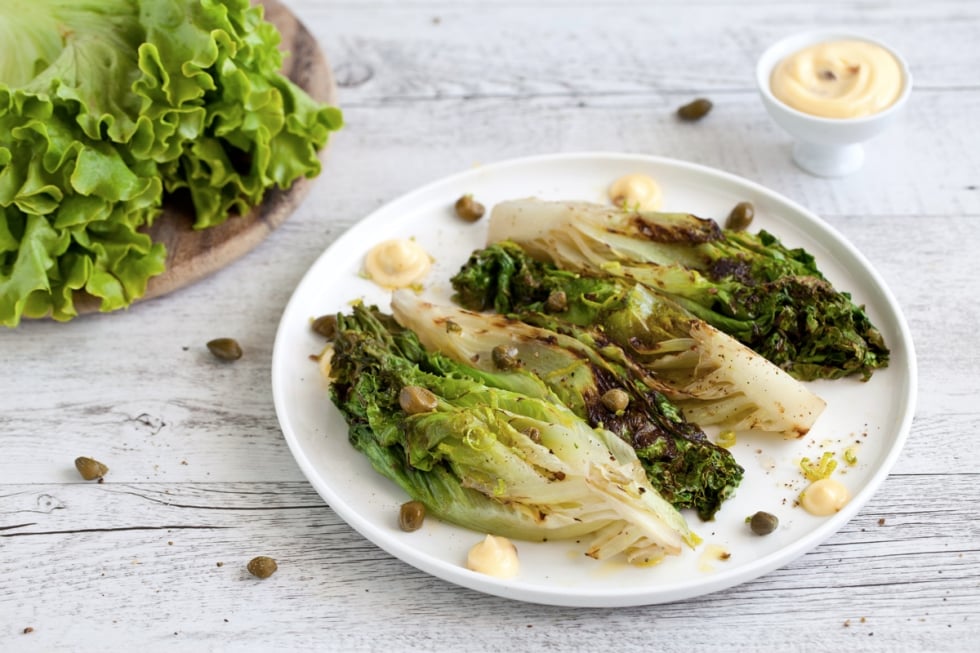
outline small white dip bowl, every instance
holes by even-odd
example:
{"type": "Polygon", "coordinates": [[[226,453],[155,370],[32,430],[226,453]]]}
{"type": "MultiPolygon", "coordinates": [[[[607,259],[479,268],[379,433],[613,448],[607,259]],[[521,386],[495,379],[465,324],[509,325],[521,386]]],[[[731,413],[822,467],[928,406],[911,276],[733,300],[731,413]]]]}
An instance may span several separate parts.
{"type": "Polygon", "coordinates": [[[756,81],[763,104],[776,123],[796,139],[793,150],[793,159],[804,170],[817,176],[830,177],[843,176],[859,170],[864,160],[863,143],[880,133],[892,123],[906,104],[912,88],[912,76],[906,61],[898,52],[881,41],[862,35],[841,30],[816,30],[802,33],[782,39],[767,49],[757,62],[756,81]],[[772,94],[770,82],[772,71],[786,57],[814,44],[844,40],[856,40],[874,44],[890,52],[898,62],[903,75],[903,87],[900,95],[892,105],[877,113],[863,117],[842,119],[820,117],[802,112],[783,103],[772,94]]]}

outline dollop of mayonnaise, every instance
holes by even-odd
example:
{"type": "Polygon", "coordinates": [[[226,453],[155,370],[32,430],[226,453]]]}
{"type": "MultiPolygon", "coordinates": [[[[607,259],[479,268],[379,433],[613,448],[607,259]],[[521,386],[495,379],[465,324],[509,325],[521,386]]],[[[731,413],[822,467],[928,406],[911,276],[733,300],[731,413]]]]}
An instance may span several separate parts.
{"type": "Polygon", "coordinates": [[[894,104],[901,94],[905,83],[901,67],[896,57],[883,47],[865,41],[847,40],[820,43],[796,52],[779,62],[771,74],[770,87],[774,96],[787,105],[802,112],[820,117],[841,119],[856,118],[875,114],[894,104]]]}
{"type": "Polygon", "coordinates": [[[850,498],[850,494],[847,488],[837,480],[829,478],[825,478],[813,482],[803,491],[800,497],[800,505],[809,513],[816,516],[828,516],[840,511],[846,505],[850,498]]]}
{"type": "Polygon", "coordinates": [[[371,249],[365,257],[364,266],[366,275],[377,284],[388,289],[406,288],[421,281],[427,274],[433,261],[422,247],[413,240],[405,239],[392,239],[380,243],[371,249]]]}
{"type": "Polygon", "coordinates": [[[611,201],[617,206],[632,210],[647,210],[651,211],[659,209],[662,201],[662,195],[660,187],[654,179],[645,174],[633,173],[618,178],[609,187],[608,194],[611,201]]]}
{"type": "Polygon", "coordinates": [[[500,578],[511,578],[517,575],[519,571],[519,563],[516,546],[507,538],[495,536],[488,534],[485,539],[475,545],[469,550],[467,558],[467,568],[477,572],[500,578]]]}

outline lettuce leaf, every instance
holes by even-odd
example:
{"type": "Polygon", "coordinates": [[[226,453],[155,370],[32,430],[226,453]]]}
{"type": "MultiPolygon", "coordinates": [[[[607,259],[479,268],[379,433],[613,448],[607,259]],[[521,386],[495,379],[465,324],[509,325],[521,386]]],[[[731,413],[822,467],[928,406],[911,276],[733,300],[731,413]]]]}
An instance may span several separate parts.
{"type": "Polygon", "coordinates": [[[229,213],[245,213],[259,201],[268,187],[288,188],[297,177],[318,175],[320,167],[317,151],[326,141],[330,131],[340,128],[342,120],[339,110],[316,103],[306,93],[278,72],[282,65],[279,32],[261,18],[261,9],[250,7],[248,0],[171,0],[164,2],[141,2],[141,19],[147,30],[146,42],[138,49],[142,74],[134,89],[146,98],[148,115],[166,128],[158,130],[151,156],[164,165],[167,192],[188,189],[197,212],[196,228],[222,223],[229,213]]]}
{"type": "Polygon", "coordinates": [[[280,34],[248,0],[3,0],[0,11],[0,323],[13,328],[24,317],[46,316],[65,321],[75,316],[74,293],[83,291],[100,299],[103,312],[123,308],[144,294],[148,280],[163,271],[167,251],[143,232],[159,214],[167,194],[187,192],[196,214],[195,229],[214,226],[259,204],[268,188],[288,188],[296,179],[321,172],[317,151],[325,145],[330,132],[342,127],[341,111],[318,103],[281,74],[280,34]]]}

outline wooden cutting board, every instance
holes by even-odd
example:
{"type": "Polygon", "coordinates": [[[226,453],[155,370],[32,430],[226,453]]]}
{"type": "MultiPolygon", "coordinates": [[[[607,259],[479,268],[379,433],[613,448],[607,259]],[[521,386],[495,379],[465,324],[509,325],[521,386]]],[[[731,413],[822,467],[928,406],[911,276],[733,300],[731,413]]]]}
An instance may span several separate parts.
{"type": "MultiPolygon", "coordinates": [[[[166,272],[150,279],[143,300],[161,296],[188,285],[220,269],[251,251],[288,217],[308,193],[315,180],[304,178],[297,179],[287,191],[274,188],[267,192],[263,202],[247,215],[233,217],[218,226],[201,230],[192,230],[194,217],[188,208],[165,204],[162,213],[147,231],[155,241],[164,243],[167,249],[166,272]]],[[[315,99],[332,105],[336,105],[336,85],[331,69],[315,38],[291,11],[276,0],[259,0],[265,9],[265,18],[277,27],[282,36],[280,47],[286,54],[282,72],[315,99]]],[[[76,292],[75,305],[80,314],[99,311],[100,299],[76,292]]],[[[320,151],[320,159],[324,159],[325,151],[320,151]]]]}

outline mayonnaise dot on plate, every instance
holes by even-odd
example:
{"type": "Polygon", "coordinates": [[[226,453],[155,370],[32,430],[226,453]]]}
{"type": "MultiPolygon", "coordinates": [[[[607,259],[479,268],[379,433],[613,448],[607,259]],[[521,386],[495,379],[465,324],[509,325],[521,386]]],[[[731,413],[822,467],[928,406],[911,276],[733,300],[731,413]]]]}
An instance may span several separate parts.
{"type": "Polygon", "coordinates": [[[408,287],[419,282],[427,275],[433,261],[424,249],[413,240],[407,239],[393,239],[381,242],[370,250],[365,257],[364,266],[366,275],[377,284],[388,289],[395,289],[408,287]]]}
{"type": "Polygon", "coordinates": [[[476,544],[469,550],[467,558],[467,568],[477,572],[500,578],[511,578],[517,575],[519,571],[519,563],[516,547],[508,538],[488,535],[482,541],[476,544]]]}
{"type": "Polygon", "coordinates": [[[813,482],[804,490],[800,497],[800,505],[808,512],[816,516],[828,516],[837,513],[846,505],[850,498],[850,494],[847,488],[837,480],[829,478],[825,478],[813,482]]]}
{"type": "Polygon", "coordinates": [[[608,194],[611,201],[617,206],[630,210],[655,210],[659,209],[662,199],[661,189],[654,179],[645,174],[633,173],[618,178],[609,187],[608,194]]]}

